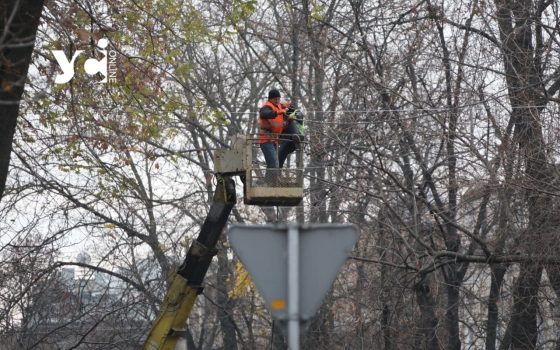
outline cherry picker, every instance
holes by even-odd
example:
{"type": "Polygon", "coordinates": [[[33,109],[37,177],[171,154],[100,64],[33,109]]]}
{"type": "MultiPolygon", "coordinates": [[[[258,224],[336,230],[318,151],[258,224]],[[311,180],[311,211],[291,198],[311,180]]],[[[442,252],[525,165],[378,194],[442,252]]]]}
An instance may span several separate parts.
{"type": "Polygon", "coordinates": [[[296,157],[296,163],[294,168],[272,169],[265,170],[261,167],[262,161],[259,156],[258,147],[258,136],[237,135],[231,149],[219,150],[215,152],[215,173],[217,181],[212,204],[198,236],[192,243],[182,264],[177,271],[170,285],[159,313],[144,344],[144,350],[174,350],[177,342],[184,334],[184,327],[198,295],[203,291],[203,281],[213,257],[217,252],[215,247],[231,212],[236,203],[235,176],[240,176],[244,186],[244,203],[250,205],[273,206],[295,206],[301,202],[303,195],[303,163],[302,148],[296,150],[301,153],[296,157]],[[273,173],[274,182],[267,181],[273,173]]]}

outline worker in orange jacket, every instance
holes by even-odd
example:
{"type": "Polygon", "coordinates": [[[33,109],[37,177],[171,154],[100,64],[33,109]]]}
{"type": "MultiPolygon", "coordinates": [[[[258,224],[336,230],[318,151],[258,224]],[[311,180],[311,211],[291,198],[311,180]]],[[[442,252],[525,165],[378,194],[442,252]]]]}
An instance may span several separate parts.
{"type": "Polygon", "coordinates": [[[288,154],[285,150],[291,150],[294,148],[290,146],[291,140],[286,140],[282,142],[280,153],[278,150],[278,139],[284,131],[293,116],[287,116],[287,110],[290,106],[290,102],[280,103],[281,94],[277,89],[269,90],[268,99],[259,110],[259,117],[258,119],[260,131],[259,140],[260,147],[264,155],[267,166],[267,168],[279,168],[279,165],[282,164],[288,154]],[[279,163],[278,153],[280,154],[281,158],[279,163]]]}

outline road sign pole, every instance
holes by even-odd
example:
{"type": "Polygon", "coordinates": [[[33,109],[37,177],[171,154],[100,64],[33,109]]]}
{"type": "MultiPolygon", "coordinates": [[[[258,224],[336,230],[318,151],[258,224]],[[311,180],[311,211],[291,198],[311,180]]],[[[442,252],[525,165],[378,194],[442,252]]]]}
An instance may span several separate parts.
{"type": "Polygon", "coordinates": [[[289,315],[288,328],[288,342],[290,350],[299,350],[300,341],[299,298],[299,231],[297,225],[289,225],[288,230],[288,302],[288,311],[289,315]]]}

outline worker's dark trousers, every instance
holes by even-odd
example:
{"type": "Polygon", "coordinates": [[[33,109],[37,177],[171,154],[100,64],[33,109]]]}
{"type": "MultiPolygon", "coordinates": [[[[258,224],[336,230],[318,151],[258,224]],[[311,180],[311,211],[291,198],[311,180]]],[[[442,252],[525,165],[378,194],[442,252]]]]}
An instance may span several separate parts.
{"type": "Polygon", "coordinates": [[[292,141],[283,141],[283,142],[280,148],[279,153],[278,159],[279,161],[279,167],[282,168],[284,164],[285,161],[290,153],[294,152],[296,148],[294,142],[292,141]]]}
{"type": "Polygon", "coordinates": [[[267,169],[265,175],[265,181],[268,186],[276,186],[278,175],[279,177],[278,164],[278,160],[277,147],[276,143],[269,142],[267,143],[259,144],[265,158],[265,161],[267,165],[267,169]]]}
{"type": "Polygon", "coordinates": [[[267,168],[278,168],[278,166],[277,147],[275,143],[270,142],[266,143],[260,144],[260,147],[262,151],[265,158],[265,161],[267,165],[267,168]]]}
{"type": "Polygon", "coordinates": [[[266,143],[259,145],[262,151],[268,168],[275,168],[282,167],[288,155],[296,149],[293,141],[283,141],[281,146],[277,158],[277,151],[276,144],[272,143],[266,143]]]}
{"type": "Polygon", "coordinates": [[[288,124],[279,138],[284,139],[281,144],[278,156],[279,163],[279,167],[282,168],[286,159],[287,159],[288,155],[296,150],[296,146],[292,138],[293,135],[300,135],[299,131],[296,125],[296,121],[291,120],[288,124]]]}

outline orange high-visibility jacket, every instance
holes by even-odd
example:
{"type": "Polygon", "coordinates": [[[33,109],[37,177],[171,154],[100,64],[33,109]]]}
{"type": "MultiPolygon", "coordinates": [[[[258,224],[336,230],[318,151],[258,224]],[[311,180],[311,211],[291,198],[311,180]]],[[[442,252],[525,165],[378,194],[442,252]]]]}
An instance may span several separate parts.
{"type": "Polygon", "coordinates": [[[268,134],[281,134],[283,130],[284,126],[284,109],[287,108],[288,103],[284,104],[275,105],[269,100],[267,100],[260,109],[258,122],[259,122],[260,131],[259,142],[261,144],[269,142],[277,142],[276,135],[265,135],[268,134]]]}

